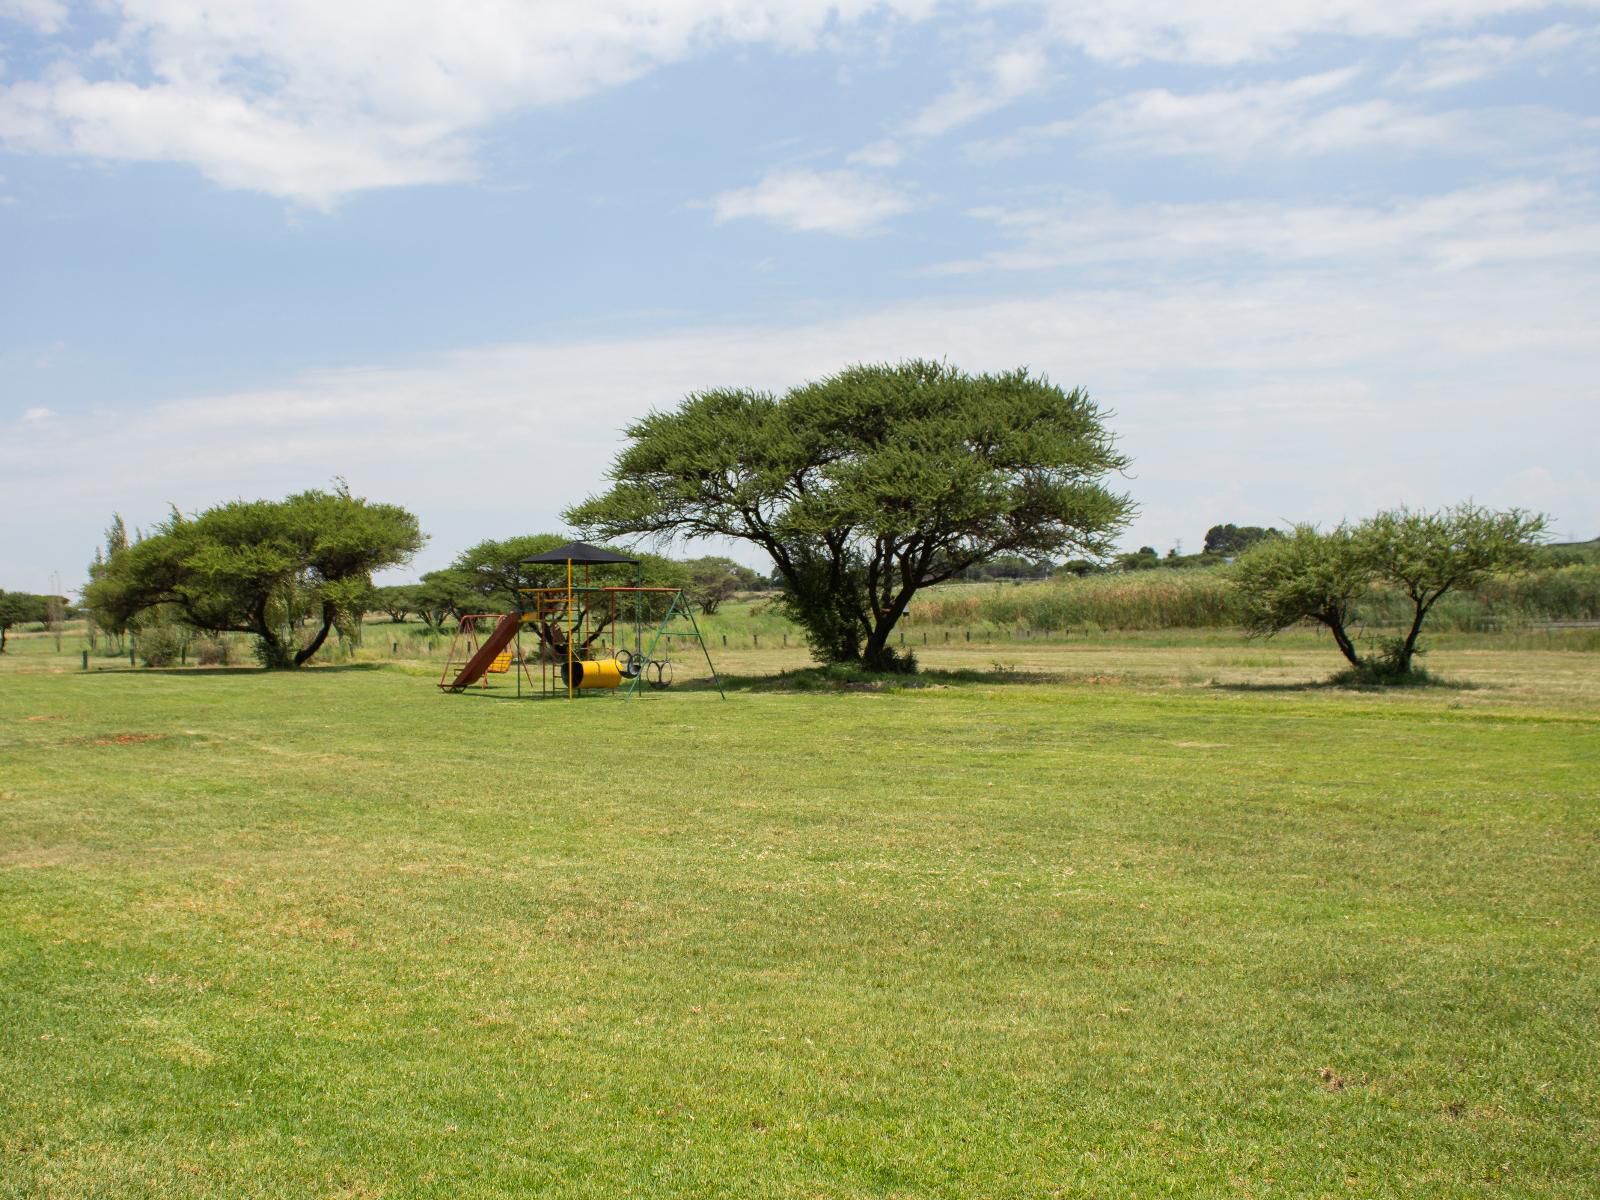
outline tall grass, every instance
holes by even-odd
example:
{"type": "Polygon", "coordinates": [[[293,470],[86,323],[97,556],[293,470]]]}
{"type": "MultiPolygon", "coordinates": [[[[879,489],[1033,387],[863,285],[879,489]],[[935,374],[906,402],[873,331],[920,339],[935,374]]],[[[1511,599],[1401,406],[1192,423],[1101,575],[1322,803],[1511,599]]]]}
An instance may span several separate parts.
{"type": "Polygon", "coordinates": [[[915,600],[907,617],[913,625],[973,626],[988,625],[1049,633],[1088,625],[1113,630],[1220,627],[1239,624],[1237,596],[1219,571],[1193,572],[1166,571],[1096,576],[1051,583],[932,590],[915,600]]]}
{"type": "MultiPolygon", "coordinates": [[[[963,585],[933,589],[916,598],[907,616],[912,626],[1025,628],[1042,635],[1085,626],[1117,631],[1235,627],[1241,623],[1240,601],[1225,568],[1203,571],[1149,571],[1018,585],[963,585]]],[[[1474,593],[1450,593],[1430,612],[1429,629],[1460,632],[1521,626],[1548,621],[1600,619],[1600,565],[1574,565],[1493,580],[1474,593]]],[[[1410,621],[1410,599],[1394,588],[1378,587],[1358,609],[1358,621],[1370,626],[1394,626],[1410,621]]]]}

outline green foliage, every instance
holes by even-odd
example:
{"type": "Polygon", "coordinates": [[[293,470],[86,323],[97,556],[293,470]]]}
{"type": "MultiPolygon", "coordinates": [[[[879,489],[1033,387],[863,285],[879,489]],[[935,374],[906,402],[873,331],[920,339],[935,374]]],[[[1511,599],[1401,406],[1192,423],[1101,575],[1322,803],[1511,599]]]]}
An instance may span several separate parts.
{"type": "MultiPolygon", "coordinates": [[[[992,558],[961,571],[959,578],[965,582],[981,582],[999,580],[1015,580],[1040,581],[1049,577],[1053,569],[1050,563],[1014,555],[997,555],[992,558]]],[[[1078,559],[1073,561],[1089,568],[1088,560],[1078,559]]],[[[1069,573],[1083,573],[1072,569],[1069,573]]]]}
{"type": "Polygon", "coordinates": [[[194,644],[195,662],[201,666],[231,666],[234,661],[234,653],[233,644],[228,637],[221,635],[213,635],[199,638],[194,644]]]}
{"type": "Polygon", "coordinates": [[[722,603],[740,591],[750,589],[758,583],[760,578],[754,570],[726,557],[710,556],[692,560],[682,564],[688,575],[690,597],[705,615],[714,615],[722,603]]]}
{"type": "Polygon", "coordinates": [[[1119,571],[1135,571],[1155,569],[1163,564],[1156,550],[1149,546],[1140,546],[1138,551],[1118,556],[1114,564],[1119,571]]]}
{"type": "Polygon", "coordinates": [[[1467,591],[1479,586],[1494,574],[1526,570],[1534,560],[1534,546],[1547,524],[1546,517],[1516,509],[1497,513],[1468,502],[1434,512],[1399,509],[1376,515],[1362,526],[1362,540],[1373,574],[1401,590],[1412,604],[1411,620],[1405,634],[1383,650],[1383,662],[1394,675],[1408,673],[1424,622],[1437,601],[1452,590],[1467,591]]]}
{"type": "Polygon", "coordinates": [[[719,536],[750,542],[772,558],[789,614],[806,630],[813,653],[823,662],[858,662],[877,670],[897,664],[888,637],[918,590],[1003,554],[1043,561],[1066,554],[1103,555],[1131,509],[1128,499],[1103,487],[1105,476],[1126,466],[1096,408],[1080,390],[1066,392],[1023,370],[973,377],[939,362],[857,366],[778,396],[742,389],[693,393],[673,412],[655,412],[628,428],[630,443],[612,466],[613,489],[567,512],[567,521],[602,535],[719,536]]]}
{"type": "Polygon", "coordinates": [[[425,573],[415,588],[414,596],[418,614],[431,631],[438,632],[446,620],[478,607],[474,602],[477,597],[471,580],[461,572],[451,567],[425,573]]]}
{"type": "Polygon", "coordinates": [[[368,602],[370,610],[382,611],[388,615],[393,623],[403,623],[410,614],[422,615],[422,607],[419,593],[421,585],[415,584],[379,586],[373,588],[368,602]]]}
{"type": "Polygon", "coordinates": [[[473,603],[482,611],[509,612],[517,608],[517,587],[533,583],[553,584],[557,582],[553,571],[546,569],[541,576],[538,566],[522,567],[521,560],[549,552],[571,540],[558,534],[535,534],[500,540],[485,540],[460,553],[449,568],[474,597],[473,603]]]}
{"type": "Polygon", "coordinates": [[[179,625],[169,622],[160,622],[138,630],[135,642],[136,652],[143,666],[157,668],[173,666],[180,662],[188,643],[185,630],[179,625]]]}
{"type": "Polygon", "coordinates": [[[7,636],[12,628],[20,625],[46,621],[48,617],[48,598],[30,593],[0,591],[0,653],[4,653],[7,636]]]}
{"type": "Polygon", "coordinates": [[[1370,588],[1375,571],[1365,542],[1357,530],[1344,523],[1324,534],[1311,525],[1301,524],[1286,537],[1261,541],[1235,563],[1232,579],[1241,598],[1243,625],[1249,636],[1269,636],[1300,621],[1313,620],[1327,627],[1340,651],[1351,665],[1359,668],[1363,663],[1349,632],[1355,606],[1370,588]]]}
{"type": "Polygon", "coordinates": [[[1591,565],[1600,566],[1600,537],[1586,542],[1548,543],[1537,547],[1535,551],[1536,562],[1541,567],[1555,568],[1579,565],[1591,565]]]}
{"type": "Polygon", "coordinates": [[[1270,635],[1304,619],[1327,625],[1352,668],[1372,679],[1400,678],[1412,671],[1424,622],[1443,596],[1486,586],[1495,575],[1522,572],[1534,561],[1535,544],[1545,525],[1544,517],[1515,509],[1497,513],[1469,503],[1430,512],[1399,509],[1380,513],[1355,527],[1343,525],[1326,534],[1302,524],[1288,537],[1260,542],[1236,563],[1233,578],[1244,603],[1246,631],[1253,636],[1270,635]],[[1402,635],[1378,640],[1370,655],[1359,655],[1348,629],[1379,583],[1403,597],[1402,635]]]}
{"type": "Polygon", "coordinates": [[[1250,526],[1238,526],[1230,523],[1214,525],[1207,531],[1204,541],[1204,554],[1216,556],[1235,556],[1241,554],[1260,542],[1283,536],[1281,531],[1273,528],[1250,526]]]}
{"type": "Polygon", "coordinates": [[[1233,627],[1241,622],[1236,591],[1218,572],[1159,572],[1121,573],[1059,578],[1044,584],[1009,587],[939,589],[918,598],[909,614],[916,624],[962,627],[987,626],[1030,629],[1045,634],[1084,626],[1110,630],[1233,627]]]}
{"type": "Polygon", "coordinates": [[[332,494],[312,490],[281,501],[236,501],[188,518],[175,510],[153,533],[110,559],[85,591],[88,605],[122,628],[137,614],[162,606],[191,628],[218,633],[230,631],[254,634],[259,661],[272,668],[299,666],[314,655],[334,628],[351,637],[370,600],[372,572],[406,562],[424,541],[413,515],[397,506],[371,503],[341,490],[332,494]],[[297,645],[297,631],[308,624],[315,631],[307,644],[297,645]]]}

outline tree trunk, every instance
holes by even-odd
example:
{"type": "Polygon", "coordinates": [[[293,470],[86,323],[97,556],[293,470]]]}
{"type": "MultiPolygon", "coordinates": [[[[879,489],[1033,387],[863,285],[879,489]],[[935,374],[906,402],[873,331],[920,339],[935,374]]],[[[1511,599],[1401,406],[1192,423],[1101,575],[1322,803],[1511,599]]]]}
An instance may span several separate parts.
{"type": "Polygon", "coordinates": [[[878,672],[905,672],[908,659],[896,655],[890,644],[890,639],[895,626],[903,615],[909,603],[911,593],[907,592],[899,596],[881,614],[871,631],[861,652],[860,661],[866,669],[878,672]]]}
{"type": "Polygon", "coordinates": [[[315,655],[322,646],[334,623],[334,612],[330,606],[324,605],[322,625],[312,641],[294,655],[293,666],[298,668],[315,655]]]}
{"type": "Polygon", "coordinates": [[[1413,621],[1406,636],[1399,646],[1394,665],[1397,673],[1404,675],[1410,672],[1417,642],[1428,610],[1429,604],[1414,601],[1415,609],[1413,621]]]}
{"type": "Polygon", "coordinates": [[[1341,620],[1335,617],[1323,616],[1321,620],[1330,630],[1337,645],[1343,655],[1354,668],[1362,668],[1363,664],[1355,647],[1348,635],[1341,620]]]}
{"type": "Polygon", "coordinates": [[[267,616],[268,600],[263,596],[258,600],[252,615],[254,624],[253,632],[260,642],[262,649],[261,657],[263,665],[269,669],[278,669],[298,665],[292,661],[289,651],[276,631],[272,629],[267,616]]]}

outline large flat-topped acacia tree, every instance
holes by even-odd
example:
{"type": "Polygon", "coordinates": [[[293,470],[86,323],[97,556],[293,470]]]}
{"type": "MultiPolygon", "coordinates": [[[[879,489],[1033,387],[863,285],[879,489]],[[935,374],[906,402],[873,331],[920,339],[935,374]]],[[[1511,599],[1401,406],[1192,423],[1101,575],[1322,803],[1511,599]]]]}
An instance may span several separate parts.
{"type": "Polygon", "coordinates": [[[354,497],[342,486],[335,492],[307,491],[280,501],[234,501],[188,517],[176,510],[148,536],[101,564],[84,595],[89,606],[123,626],[137,614],[161,607],[175,620],[197,630],[255,634],[263,666],[300,667],[320,649],[333,628],[354,632],[371,597],[373,572],[407,562],[425,541],[414,515],[402,508],[354,497]],[[304,645],[297,644],[298,626],[307,623],[314,632],[304,645]]]}
{"type": "Polygon", "coordinates": [[[691,393],[674,412],[654,412],[627,428],[628,443],[611,468],[612,489],[567,511],[565,520],[595,537],[725,537],[755,544],[769,555],[783,584],[785,603],[823,662],[857,663],[874,670],[910,669],[890,646],[890,635],[916,591],[1002,553],[1036,559],[1104,555],[1131,512],[1130,500],[1106,487],[1105,478],[1127,466],[1097,408],[1079,388],[1068,392],[1025,370],[971,376],[947,364],[920,360],[891,365],[861,365],[778,396],[739,388],[691,393]]]}

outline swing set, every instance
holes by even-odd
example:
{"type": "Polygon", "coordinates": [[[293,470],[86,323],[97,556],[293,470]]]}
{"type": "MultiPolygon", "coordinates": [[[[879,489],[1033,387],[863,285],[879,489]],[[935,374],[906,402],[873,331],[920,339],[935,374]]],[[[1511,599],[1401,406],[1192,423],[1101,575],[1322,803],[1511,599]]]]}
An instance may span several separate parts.
{"type": "Polygon", "coordinates": [[[673,683],[672,640],[693,640],[701,651],[720,696],[727,698],[688,600],[680,588],[643,585],[641,562],[586,543],[573,542],[549,552],[520,561],[515,613],[461,615],[438,687],[456,694],[475,684],[487,689],[490,675],[514,673],[518,697],[527,696],[576,698],[587,692],[620,692],[626,701],[645,688],[660,691],[673,683]],[[522,567],[565,564],[565,586],[521,586],[522,567]],[[635,568],[633,586],[591,584],[591,567],[629,565],[635,568]],[[631,626],[632,647],[625,645],[624,626],[631,626]],[[535,685],[530,659],[539,663],[539,679],[535,685]],[[646,647],[644,633],[649,622],[655,627],[646,647]],[[524,654],[524,636],[532,638],[534,648],[524,654]],[[673,629],[672,622],[687,620],[688,629],[673,629]],[[581,567],[581,583],[574,568],[581,567]]]}

